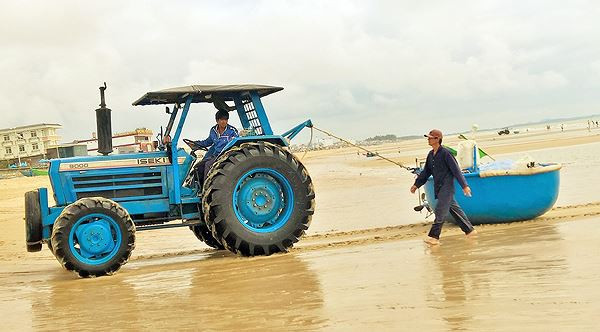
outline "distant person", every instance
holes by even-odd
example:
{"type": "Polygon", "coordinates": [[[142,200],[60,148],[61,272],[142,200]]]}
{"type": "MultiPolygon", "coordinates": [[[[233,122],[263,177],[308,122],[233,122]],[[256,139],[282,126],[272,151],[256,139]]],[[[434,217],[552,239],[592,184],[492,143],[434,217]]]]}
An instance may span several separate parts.
{"type": "Polygon", "coordinates": [[[206,176],[216,158],[222,151],[228,142],[239,136],[239,134],[236,128],[228,124],[229,114],[226,110],[219,110],[215,115],[215,119],[217,124],[210,129],[209,136],[207,139],[193,142],[200,147],[209,148],[207,152],[197,166],[198,174],[202,176],[199,183],[203,183],[206,178],[206,176]]]}
{"type": "Polygon", "coordinates": [[[434,185],[434,193],[437,203],[435,210],[435,219],[427,237],[424,241],[429,244],[434,245],[439,244],[439,239],[444,221],[450,212],[463,232],[469,237],[478,234],[463,211],[454,198],[455,188],[453,179],[457,179],[462,188],[465,196],[471,197],[471,190],[456,160],[449,150],[442,146],[443,133],[439,130],[433,129],[426,135],[428,142],[432,149],[428,154],[424,168],[415,181],[414,185],[409,189],[412,194],[420,187],[426,183],[429,176],[433,175],[434,185]]]}
{"type": "Polygon", "coordinates": [[[565,125],[561,124],[561,131],[564,131],[564,126],[565,125]]]}

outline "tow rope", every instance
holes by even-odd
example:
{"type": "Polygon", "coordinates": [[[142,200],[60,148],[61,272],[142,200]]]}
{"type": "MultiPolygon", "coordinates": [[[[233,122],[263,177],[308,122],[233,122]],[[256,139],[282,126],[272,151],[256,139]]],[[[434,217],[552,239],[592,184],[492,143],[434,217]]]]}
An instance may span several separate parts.
{"type": "MultiPolygon", "coordinates": [[[[373,152],[363,147],[353,143],[345,139],[338,136],[332,134],[322,129],[312,126],[311,129],[311,143],[312,141],[312,136],[313,138],[312,129],[314,129],[328,136],[332,137],[357,148],[367,152],[382,159],[392,163],[400,167],[412,172],[414,171],[414,168],[408,167],[400,163],[380,155],[379,153],[375,152],[373,152]]],[[[308,148],[304,153],[303,157],[305,156],[308,151],[308,148]]]]}

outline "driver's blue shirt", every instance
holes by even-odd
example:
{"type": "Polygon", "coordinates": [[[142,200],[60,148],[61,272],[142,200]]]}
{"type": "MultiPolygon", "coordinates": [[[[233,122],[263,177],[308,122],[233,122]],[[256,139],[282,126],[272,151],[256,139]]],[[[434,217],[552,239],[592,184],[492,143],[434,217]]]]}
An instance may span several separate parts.
{"type": "Polygon", "coordinates": [[[230,141],[239,136],[239,134],[236,128],[228,124],[223,133],[219,135],[218,130],[218,124],[210,129],[209,137],[207,139],[195,141],[195,143],[201,147],[207,148],[210,147],[205,155],[203,159],[213,158],[220,154],[225,147],[230,141]]]}

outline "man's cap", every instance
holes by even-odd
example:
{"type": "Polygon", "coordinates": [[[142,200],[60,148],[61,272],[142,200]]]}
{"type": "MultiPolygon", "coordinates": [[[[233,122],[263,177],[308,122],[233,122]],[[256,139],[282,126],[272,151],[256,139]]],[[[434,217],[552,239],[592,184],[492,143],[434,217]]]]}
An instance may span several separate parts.
{"type": "Polygon", "coordinates": [[[443,136],[442,132],[441,131],[437,129],[434,129],[429,132],[429,133],[424,135],[424,137],[433,138],[442,138],[443,136]]]}

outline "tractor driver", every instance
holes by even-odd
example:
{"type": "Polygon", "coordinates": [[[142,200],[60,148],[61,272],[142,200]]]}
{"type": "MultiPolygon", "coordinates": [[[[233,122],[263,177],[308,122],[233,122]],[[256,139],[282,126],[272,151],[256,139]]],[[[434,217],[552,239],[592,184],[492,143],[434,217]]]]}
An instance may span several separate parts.
{"type": "Polygon", "coordinates": [[[203,177],[199,179],[200,183],[203,183],[206,178],[206,176],[216,158],[222,151],[228,142],[239,136],[239,134],[236,128],[228,124],[229,114],[226,110],[218,110],[215,115],[216,125],[211,128],[207,139],[193,142],[200,147],[209,148],[203,159],[198,164],[197,168],[198,174],[203,177]]]}

